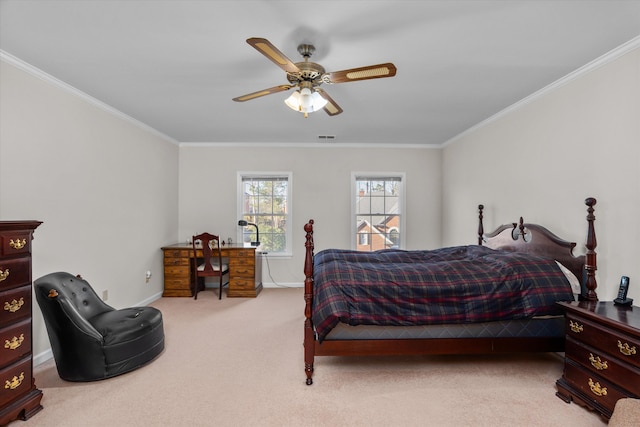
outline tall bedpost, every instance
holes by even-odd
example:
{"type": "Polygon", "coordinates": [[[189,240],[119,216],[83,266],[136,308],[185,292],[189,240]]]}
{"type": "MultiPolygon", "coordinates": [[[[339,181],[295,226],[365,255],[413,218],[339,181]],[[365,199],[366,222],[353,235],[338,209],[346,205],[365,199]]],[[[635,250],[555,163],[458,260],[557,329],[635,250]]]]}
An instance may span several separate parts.
{"type": "Polygon", "coordinates": [[[594,226],[595,217],[593,207],[596,203],[596,198],[587,198],[584,203],[588,206],[587,210],[588,214],[587,217],[588,226],[586,246],[587,250],[585,260],[585,267],[587,275],[586,282],[587,295],[585,296],[586,300],[593,301],[597,301],[598,297],[596,291],[597,284],[595,276],[595,272],[597,269],[596,254],[595,250],[597,243],[594,226]]]}
{"type": "Polygon", "coordinates": [[[304,270],[305,278],[304,285],[305,289],[304,293],[305,305],[304,343],[304,356],[306,379],[306,385],[312,385],[312,379],[315,350],[315,337],[311,318],[312,314],[313,290],[313,261],[314,253],[313,230],[314,219],[310,219],[304,227],[306,233],[305,250],[305,259],[304,270]]]}
{"type": "Polygon", "coordinates": [[[484,205],[480,204],[478,205],[479,215],[478,236],[478,245],[482,246],[483,242],[484,229],[483,226],[483,213],[484,205]]]}

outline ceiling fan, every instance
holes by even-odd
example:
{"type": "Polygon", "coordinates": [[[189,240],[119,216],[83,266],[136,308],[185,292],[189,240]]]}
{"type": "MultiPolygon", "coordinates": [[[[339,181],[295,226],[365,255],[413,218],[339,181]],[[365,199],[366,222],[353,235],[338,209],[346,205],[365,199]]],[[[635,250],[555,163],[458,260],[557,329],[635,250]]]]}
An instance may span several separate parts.
{"type": "Polygon", "coordinates": [[[243,102],[267,95],[285,91],[294,88],[298,88],[285,102],[290,108],[303,113],[306,119],[309,113],[324,109],[329,116],[334,116],[343,112],[342,108],[320,87],[323,83],[332,84],[379,78],[393,77],[396,73],[396,66],[391,63],[386,63],[350,69],[334,72],[326,72],[322,65],[309,61],[316,48],[310,44],[300,44],[297,49],[305,61],[294,63],[270,42],[263,38],[250,38],[246,40],[249,44],[285,71],[290,84],[280,85],[234,98],[235,102],[243,102]]]}

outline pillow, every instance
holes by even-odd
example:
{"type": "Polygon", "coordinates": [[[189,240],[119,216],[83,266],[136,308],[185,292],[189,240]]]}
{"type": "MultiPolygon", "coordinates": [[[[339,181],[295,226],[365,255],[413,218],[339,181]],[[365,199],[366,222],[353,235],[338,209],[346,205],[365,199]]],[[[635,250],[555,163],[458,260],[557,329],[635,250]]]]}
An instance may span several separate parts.
{"type": "Polygon", "coordinates": [[[571,286],[573,294],[581,294],[581,287],[580,282],[576,276],[567,268],[559,262],[557,260],[556,263],[564,274],[571,286]]]}

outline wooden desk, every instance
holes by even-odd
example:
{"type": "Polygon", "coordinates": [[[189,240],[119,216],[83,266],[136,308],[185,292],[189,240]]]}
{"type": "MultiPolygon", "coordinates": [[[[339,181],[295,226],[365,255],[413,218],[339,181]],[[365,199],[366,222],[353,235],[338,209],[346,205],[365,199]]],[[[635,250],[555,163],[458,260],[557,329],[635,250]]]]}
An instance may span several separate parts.
{"type": "MultiPolygon", "coordinates": [[[[235,245],[225,245],[221,247],[222,257],[227,258],[229,263],[229,274],[228,297],[257,297],[263,287],[262,280],[261,258],[255,247],[247,247],[235,245]]],[[[163,297],[192,297],[193,249],[191,245],[183,243],[162,247],[164,255],[164,288],[163,297]]]]}

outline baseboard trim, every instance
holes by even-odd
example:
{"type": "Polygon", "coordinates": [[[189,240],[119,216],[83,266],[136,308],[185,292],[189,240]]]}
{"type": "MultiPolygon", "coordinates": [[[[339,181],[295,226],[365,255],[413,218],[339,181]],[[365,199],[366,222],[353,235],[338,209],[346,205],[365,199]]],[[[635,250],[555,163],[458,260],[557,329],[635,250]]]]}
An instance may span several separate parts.
{"type": "Polygon", "coordinates": [[[34,367],[42,364],[48,361],[53,358],[53,354],[51,348],[50,348],[46,350],[33,357],[33,363],[34,367]]]}
{"type": "Polygon", "coordinates": [[[267,282],[263,282],[263,288],[300,288],[305,287],[303,283],[296,282],[290,283],[281,283],[267,282]]]}

